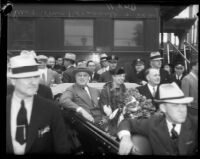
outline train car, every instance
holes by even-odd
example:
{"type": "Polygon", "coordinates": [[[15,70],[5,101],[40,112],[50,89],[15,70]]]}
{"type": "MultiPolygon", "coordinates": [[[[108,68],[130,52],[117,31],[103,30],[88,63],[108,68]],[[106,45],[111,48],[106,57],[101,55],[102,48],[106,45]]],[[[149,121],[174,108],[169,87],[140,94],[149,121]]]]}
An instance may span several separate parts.
{"type": "Polygon", "coordinates": [[[123,65],[132,62],[133,59],[142,58],[148,60],[149,54],[151,52],[159,49],[160,16],[160,7],[157,5],[121,4],[102,3],[98,4],[79,3],[69,4],[22,4],[18,3],[13,7],[13,11],[8,15],[8,49],[10,52],[17,53],[23,49],[35,50],[37,54],[51,55],[56,56],[60,55],[62,56],[67,52],[71,52],[76,53],[78,59],[82,59],[86,60],[91,59],[98,62],[100,53],[105,52],[109,55],[113,54],[119,56],[119,65],[123,65]]]}

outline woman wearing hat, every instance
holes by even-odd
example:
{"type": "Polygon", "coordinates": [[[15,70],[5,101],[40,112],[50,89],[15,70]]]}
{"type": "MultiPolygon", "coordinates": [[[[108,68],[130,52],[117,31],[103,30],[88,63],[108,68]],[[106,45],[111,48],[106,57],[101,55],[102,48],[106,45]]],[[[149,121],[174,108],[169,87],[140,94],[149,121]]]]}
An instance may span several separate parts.
{"type": "Polygon", "coordinates": [[[155,101],[159,103],[159,106],[162,113],[153,115],[148,119],[129,119],[125,120],[120,123],[119,128],[118,135],[120,140],[119,153],[124,155],[129,153],[132,150],[136,150],[134,144],[131,140],[131,134],[140,134],[146,136],[149,140],[152,150],[152,155],[195,155],[198,151],[198,119],[194,116],[187,112],[187,105],[193,101],[193,97],[185,97],[182,91],[174,81],[173,83],[169,84],[161,84],[159,88],[160,95],[159,98],[155,101]]]}
{"type": "Polygon", "coordinates": [[[103,88],[101,92],[100,99],[100,105],[102,108],[104,113],[108,118],[112,119],[109,126],[108,131],[111,135],[116,135],[116,131],[119,117],[120,113],[121,114],[120,110],[121,112],[123,105],[124,94],[126,90],[126,88],[124,84],[125,76],[125,72],[123,68],[120,68],[112,72],[112,81],[106,83],[103,88]]]}

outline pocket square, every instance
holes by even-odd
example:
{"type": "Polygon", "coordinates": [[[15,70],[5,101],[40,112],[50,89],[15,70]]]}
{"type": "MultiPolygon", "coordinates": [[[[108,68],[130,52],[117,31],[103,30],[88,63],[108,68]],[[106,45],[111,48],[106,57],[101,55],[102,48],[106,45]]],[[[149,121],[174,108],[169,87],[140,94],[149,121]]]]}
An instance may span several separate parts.
{"type": "Polygon", "coordinates": [[[192,144],[193,142],[194,141],[190,141],[186,142],[186,145],[192,144]]]}
{"type": "Polygon", "coordinates": [[[44,134],[50,131],[50,127],[48,126],[45,127],[45,128],[38,130],[38,133],[39,137],[43,137],[44,134]]]}

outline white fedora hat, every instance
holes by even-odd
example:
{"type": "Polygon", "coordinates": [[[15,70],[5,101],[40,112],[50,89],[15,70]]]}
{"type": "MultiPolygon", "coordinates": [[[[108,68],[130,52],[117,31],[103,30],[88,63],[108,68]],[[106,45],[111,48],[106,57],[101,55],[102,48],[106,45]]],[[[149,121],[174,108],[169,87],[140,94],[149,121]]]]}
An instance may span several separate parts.
{"type": "Polygon", "coordinates": [[[13,56],[15,57],[10,58],[10,66],[11,70],[8,74],[8,77],[11,78],[23,78],[36,76],[40,76],[40,73],[38,69],[38,65],[32,56],[23,55],[19,55],[17,56],[13,56]]]}
{"type": "Polygon", "coordinates": [[[160,54],[160,52],[156,51],[158,52],[151,52],[150,55],[150,59],[153,60],[159,60],[163,59],[160,54]]]}
{"type": "Polygon", "coordinates": [[[73,60],[71,61],[76,61],[76,55],[72,53],[66,53],[64,57],[64,59],[73,60]]]}
{"type": "Polygon", "coordinates": [[[183,92],[182,91],[174,81],[173,83],[161,84],[159,88],[159,99],[154,99],[155,102],[161,103],[165,102],[163,103],[170,103],[185,104],[190,103],[192,102],[194,98],[192,97],[185,97],[183,92]]]}
{"type": "Polygon", "coordinates": [[[31,50],[33,51],[23,50],[20,52],[20,55],[30,56],[34,58],[35,59],[37,59],[37,55],[36,55],[35,51],[31,50]]]}

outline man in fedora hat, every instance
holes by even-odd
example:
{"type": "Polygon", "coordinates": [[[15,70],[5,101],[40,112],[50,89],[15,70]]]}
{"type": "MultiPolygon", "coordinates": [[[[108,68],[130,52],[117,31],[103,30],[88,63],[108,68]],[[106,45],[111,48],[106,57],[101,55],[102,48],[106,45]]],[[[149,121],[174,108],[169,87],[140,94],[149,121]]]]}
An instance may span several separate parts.
{"type": "Polygon", "coordinates": [[[39,70],[41,74],[40,79],[41,77],[40,83],[44,84],[48,86],[51,86],[53,84],[58,84],[62,83],[61,79],[58,73],[55,71],[47,67],[47,63],[48,57],[44,55],[38,55],[37,58],[38,63],[40,64],[39,66],[39,70]]]}
{"type": "Polygon", "coordinates": [[[28,56],[19,55],[11,58],[10,63],[11,70],[8,76],[11,78],[11,81],[14,86],[14,90],[11,95],[7,96],[6,109],[6,153],[11,154],[29,154],[64,153],[69,153],[69,143],[66,134],[67,133],[63,119],[60,111],[56,105],[50,101],[36,94],[38,88],[40,77],[40,73],[38,70],[38,65],[32,57],[28,56]]]}
{"type": "Polygon", "coordinates": [[[150,55],[150,67],[155,68],[159,70],[161,80],[160,81],[161,85],[163,83],[170,83],[171,81],[170,76],[168,72],[161,68],[162,64],[162,59],[163,59],[160,54],[160,52],[156,51],[158,52],[151,52],[150,55]]]}
{"type": "Polygon", "coordinates": [[[153,155],[193,155],[197,153],[198,139],[198,119],[187,112],[187,104],[193,102],[193,97],[185,97],[184,94],[175,82],[172,83],[160,85],[159,89],[160,95],[158,99],[155,101],[159,103],[160,111],[161,109],[162,113],[152,115],[149,119],[126,119],[121,122],[119,126],[119,130],[118,134],[120,141],[119,154],[128,154],[133,148],[136,152],[134,144],[131,140],[131,134],[142,134],[148,138],[151,146],[153,155]]]}
{"type": "Polygon", "coordinates": [[[75,68],[74,64],[75,66],[76,56],[74,53],[66,53],[64,57],[64,65],[66,69],[63,73],[63,77],[62,82],[65,83],[74,83],[75,81],[73,74],[74,73],[72,73],[75,68]]]}
{"type": "Polygon", "coordinates": [[[76,82],[65,91],[60,98],[60,103],[64,108],[69,109],[73,111],[78,113],[87,120],[93,123],[97,123],[101,122],[102,118],[102,113],[99,106],[99,102],[100,92],[98,89],[94,88],[91,87],[86,84],[88,84],[92,74],[91,70],[86,67],[76,67],[78,68],[74,69],[73,74],[75,76],[75,80],[76,82]]]}

